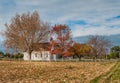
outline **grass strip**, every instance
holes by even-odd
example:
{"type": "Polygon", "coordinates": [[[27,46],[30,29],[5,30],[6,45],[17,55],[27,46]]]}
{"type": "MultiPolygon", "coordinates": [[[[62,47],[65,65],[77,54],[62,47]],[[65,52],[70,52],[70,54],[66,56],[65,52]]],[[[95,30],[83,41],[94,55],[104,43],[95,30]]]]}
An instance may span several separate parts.
{"type": "MultiPolygon", "coordinates": [[[[114,74],[117,69],[118,71],[118,69],[120,66],[120,62],[117,62],[109,71],[97,77],[90,81],[90,83],[102,83],[99,81],[104,81],[105,83],[109,83],[111,78],[114,74]]],[[[119,77],[119,79],[120,79],[120,78],[119,77]]]]}

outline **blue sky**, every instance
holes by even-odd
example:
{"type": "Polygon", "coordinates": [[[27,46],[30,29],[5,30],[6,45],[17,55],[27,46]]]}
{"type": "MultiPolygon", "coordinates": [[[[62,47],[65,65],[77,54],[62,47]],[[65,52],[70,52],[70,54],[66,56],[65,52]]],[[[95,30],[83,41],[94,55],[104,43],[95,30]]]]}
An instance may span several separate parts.
{"type": "MultiPolygon", "coordinates": [[[[109,35],[120,34],[120,0],[0,0],[0,31],[6,30],[5,29],[4,25],[7,21],[7,23],[10,23],[11,18],[17,13],[21,14],[30,11],[28,12],[38,11],[42,20],[45,21],[49,22],[51,24],[59,24],[57,23],[63,24],[67,24],[71,28],[73,37],[91,35],[109,35]]],[[[0,37],[0,38],[2,41],[2,37],[0,37]]]]}

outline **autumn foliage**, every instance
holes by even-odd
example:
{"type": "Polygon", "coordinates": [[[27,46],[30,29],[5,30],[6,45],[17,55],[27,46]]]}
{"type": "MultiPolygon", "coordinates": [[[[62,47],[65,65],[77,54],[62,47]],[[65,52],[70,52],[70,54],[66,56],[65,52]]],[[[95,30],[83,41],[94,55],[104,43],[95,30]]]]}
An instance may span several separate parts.
{"type": "Polygon", "coordinates": [[[63,25],[59,24],[60,25],[55,25],[53,26],[51,31],[52,35],[54,38],[54,40],[52,37],[50,42],[51,46],[51,54],[57,54],[65,56],[69,56],[70,54],[68,50],[72,44],[73,42],[71,38],[71,32],[68,26],[67,25],[63,25]]]}
{"type": "Polygon", "coordinates": [[[86,56],[88,56],[91,52],[91,46],[90,46],[86,44],[73,43],[75,44],[69,48],[70,55],[74,55],[78,57],[80,61],[81,57],[86,56]]]}
{"type": "Polygon", "coordinates": [[[12,20],[10,24],[5,24],[6,28],[6,31],[4,33],[5,39],[4,44],[7,49],[11,49],[19,51],[20,51],[24,52],[22,51],[28,52],[29,56],[30,54],[29,58],[31,58],[31,54],[34,49],[34,44],[37,43],[44,42],[48,40],[49,30],[49,25],[46,23],[45,23],[39,19],[39,15],[37,11],[33,12],[32,14],[28,13],[23,13],[22,15],[16,14],[16,16],[12,18],[12,20]]]}
{"type": "MultiPolygon", "coordinates": [[[[72,40],[71,31],[67,25],[59,24],[55,24],[55,25],[51,27],[48,23],[46,23],[39,19],[39,15],[36,11],[31,14],[29,13],[23,13],[22,15],[16,14],[16,16],[12,18],[10,24],[5,23],[6,29],[4,33],[5,39],[4,44],[7,49],[10,49],[17,50],[20,52],[27,52],[29,55],[29,59],[31,59],[31,55],[32,51],[34,51],[36,47],[34,47],[39,45],[40,49],[43,47],[45,47],[52,53],[50,54],[55,54],[60,55],[65,57],[72,56],[77,56],[80,60],[81,58],[82,57],[88,55],[92,55],[96,57],[96,58],[101,55],[106,55],[110,46],[110,41],[109,41],[103,37],[99,36],[90,36],[86,44],[82,44],[76,43],[72,40]],[[43,46],[46,42],[47,43],[46,46],[43,46]],[[40,44],[43,44],[42,47],[40,44]],[[49,41],[50,38],[50,43],[49,41]]],[[[38,50],[38,48],[36,49],[38,50]]],[[[39,50],[40,51],[42,50],[39,50]]]]}

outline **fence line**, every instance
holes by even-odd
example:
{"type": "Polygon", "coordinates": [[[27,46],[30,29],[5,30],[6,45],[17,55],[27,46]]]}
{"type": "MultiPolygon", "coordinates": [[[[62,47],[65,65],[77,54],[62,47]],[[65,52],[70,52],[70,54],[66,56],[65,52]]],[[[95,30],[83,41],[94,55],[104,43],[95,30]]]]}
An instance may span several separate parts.
{"type": "MultiPolygon", "coordinates": [[[[57,60],[53,60],[47,61],[43,60],[39,61],[41,60],[31,60],[29,61],[40,62],[106,62],[109,61],[107,62],[112,61],[116,61],[120,62],[120,59],[80,59],[82,60],[76,59],[55,59],[57,60]]],[[[25,61],[23,59],[19,59],[9,58],[6,59],[5,57],[5,59],[4,58],[0,59],[0,60],[5,61],[25,61]]]]}

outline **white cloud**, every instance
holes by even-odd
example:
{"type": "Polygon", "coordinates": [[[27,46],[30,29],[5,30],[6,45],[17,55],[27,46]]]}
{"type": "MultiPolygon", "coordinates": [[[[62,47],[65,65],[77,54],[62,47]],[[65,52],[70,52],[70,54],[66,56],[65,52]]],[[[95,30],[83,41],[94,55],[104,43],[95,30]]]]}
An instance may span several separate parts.
{"type": "Polygon", "coordinates": [[[74,28],[72,32],[73,32],[73,37],[81,36],[94,35],[109,35],[120,34],[120,28],[112,28],[103,26],[97,27],[82,27],[78,25],[76,26],[74,26],[74,28]]]}
{"type": "Polygon", "coordinates": [[[54,24],[59,23],[64,24],[71,20],[82,20],[86,21],[87,25],[86,26],[78,25],[74,24],[74,26],[70,26],[73,32],[73,36],[77,36],[93,34],[107,35],[114,34],[120,34],[120,32],[118,32],[120,28],[119,27],[113,28],[109,27],[112,26],[120,25],[120,20],[114,20],[110,22],[109,22],[105,20],[119,15],[120,15],[120,0],[12,0],[12,1],[11,3],[10,1],[8,5],[4,5],[3,4],[1,8],[0,6],[0,19],[3,19],[1,20],[0,21],[1,27],[0,29],[1,31],[4,26],[5,21],[6,22],[10,22],[10,19],[17,13],[15,12],[22,14],[20,13],[31,11],[29,12],[33,12],[35,10],[39,11],[40,15],[42,20],[50,22],[52,24],[54,24]],[[13,3],[15,4],[9,8],[9,6],[9,4],[13,3]],[[99,26],[95,26],[93,25],[101,25],[99,26]],[[7,10],[6,7],[6,6],[7,6],[7,10]]]}

